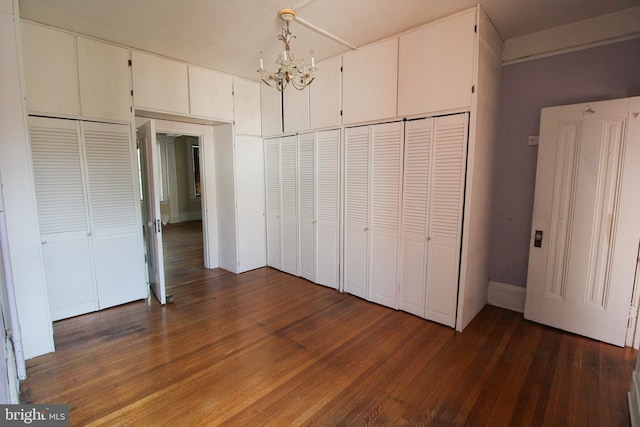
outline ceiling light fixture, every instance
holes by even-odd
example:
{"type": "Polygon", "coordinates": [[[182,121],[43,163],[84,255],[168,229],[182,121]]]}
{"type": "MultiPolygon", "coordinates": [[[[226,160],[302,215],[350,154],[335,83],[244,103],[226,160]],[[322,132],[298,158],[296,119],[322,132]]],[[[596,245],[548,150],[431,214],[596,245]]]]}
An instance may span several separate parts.
{"type": "Polygon", "coordinates": [[[269,86],[276,88],[279,91],[283,91],[290,82],[296,89],[301,90],[313,82],[317,68],[315,62],[313,50],[310,51],[311,61],[310,67],[306,65],[303,58],[299,63],[293,54],[290,50],[290,40],[296,37],[289,31],[289,22],[295,19],[296,15],[295,11],[291,9],[280,9],[279,16],[286,24],[278,38],[284,45],[284,50],[278,57],[275,62],[275,71],[269,73],[264,67],[263,53],[261,50],[259,61],[260,67],[257,71],[261,76],[262,81],[269,86]]]}

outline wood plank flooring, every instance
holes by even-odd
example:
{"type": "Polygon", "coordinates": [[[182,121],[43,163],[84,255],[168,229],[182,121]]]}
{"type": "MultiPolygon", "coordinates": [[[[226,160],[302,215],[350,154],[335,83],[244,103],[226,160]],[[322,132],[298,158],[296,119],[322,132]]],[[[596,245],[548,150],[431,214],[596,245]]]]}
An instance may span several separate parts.
{"type": "Polygon", "coordinates": [[[72,425],[160,425],[183,426],[220,425],[241,426],[466,425],[470,426],[531,425],[580,425],[622,426],[630,424],[626,397],[637,352],[604,344],[525,321],[520,314],[487,305],[463,333],[326,288],[266,267],[236,276],[223,270],[203,270],[201,242],[185,243],[187,232],[181,245],[167,246],[167,275],[175,302],[162,308],[156,301],[142,301],[54,323],[56,352],[28,360],[28,378],[22,385],[24,402],[70,404],[72,425]]]}

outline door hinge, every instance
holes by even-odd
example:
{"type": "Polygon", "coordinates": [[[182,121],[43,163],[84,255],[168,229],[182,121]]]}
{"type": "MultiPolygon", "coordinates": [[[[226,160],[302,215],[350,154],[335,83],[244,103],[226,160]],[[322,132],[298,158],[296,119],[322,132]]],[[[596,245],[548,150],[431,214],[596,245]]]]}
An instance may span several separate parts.
{"type": "Polygon", "coordinates": [[[343,116],[343,110],[340,110],[340,116],[343,116]]]}
{"type": "Polygon", "coordinates": [[[132,97],[134,96],[134,93],[133,88],[130,92],[132,97]]]}
{"type": "Polygon", "coordinates": [[[340,67],[340,72],[343,72],[343,66],[340,67]]]}
{"type": "Polygon", "coordinates": [[[132,61],[130,58],[128,61],[128,66],[132,66],[132,61]]]}
{"type": "Polygon", "coordinates": [[[478,24],[474,25],[474,32],[477,33],[477,25],[478,24]]]}
{"type": "Polygon", "coordinates": [[[148,256],[146,253],[144,256],[144,261],[146,265],[148,262],[148,256]]]}
{"type": "Polygon", "coordinates": [[[636,319],[638,311],[638,307],[631,305],[629,311],[629,319],[634,320],[632,319],[636,319]]]}
{"type": "Polygon", "coordinates": [[[471,92],[472,94],[475,93],[475,85],[472,85],[471,92]]]}

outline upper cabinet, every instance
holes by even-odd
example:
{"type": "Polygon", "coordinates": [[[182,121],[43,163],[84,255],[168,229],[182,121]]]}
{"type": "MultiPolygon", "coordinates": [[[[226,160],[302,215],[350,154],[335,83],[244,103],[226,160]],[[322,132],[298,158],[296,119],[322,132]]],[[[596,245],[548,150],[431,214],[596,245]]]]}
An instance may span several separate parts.
{"type": "Polygon", "coordinates": [[[21,22],[24,69],[26,88],[26,107],[29,112],[44,113],[50,113],[76,116],[80,115],[80,105],[78,79],[78,64],[76,42],[76,37],[69,33],[55,30],[26,22],[21,22]]]}
{"type": "Polygon", "coordinates": [[[129,67],[129,51],[124,48],[22,21],[23,53],[27,94],[27,108],[30,113],[42,113],[69,116],[80,116],[97,119],[106,119],[124,121],[130,120],[132,116],[131,91],[131,75],[129,67]]]}
{"type": "Polygon", "coordinates": [[[189,101],[189,80],[187,64],[136,51],[132,51],[133,70],[134,104],[137,109],[184,114],[189,114],[190,110],[189,101]]]}
{"type": "Polygon", "coordinates": [[[284,133],[290,133],[302,131],[309,129],[309,85],[302,90],[297,90],[291,84],[283,93],[284,129],[284,133]]]}
{"type": "Polygon", "coordinates": [[[192,66],[188,66],[190,114],[194,116],[198,116],[228,121],[232,121],[234,117],[233,110],[233,80],[231,76],[206,69],[192,66]]]}
{"type": "Polygon", "coordinates": [[[237,134],[261,136],[260,88],[260,83],[233,77],[233,94],[235,125],[235,133],[237,134]]]}
{"type": "Polygon", "coordinates": [[[119,120],[126,121],[132,118],[131,75],[129,65],[129,51],[124,48],[77,36],[79,86],[80,90],[80,100],[81,114],[87,117],[119,120]]]}
{"type": "Polygon", "coordinates": [[[309,86],[309,124],[311,129],[317,129],[340,126],[341,122],[342,88],[342,61],[341,57],[335,57],[318,63],[318,69],[317,76],[313,83],[309,86]]]}
{"type": "Polygon", "coordinates": [[[261,101],[262,135],[264,137],[272,136],[281,134],[283,130],[282,123],[282,93],[274,88],[270,87],[265,84],[260,84],[261,101]]]}
{"type": "Polygon", "coordinates": [[[398,69],[398,38],[396,37],[381,42],[343,55],[343,124],[347,124],[391,118],[396,116],[398,69]]]}
{"type": "Polygon", "coordinates": [[[473,9],[399,36],[398,97],[398,116],[439,112],[454,109],[471,108],[474,62],[476,11],[473,9]]]}

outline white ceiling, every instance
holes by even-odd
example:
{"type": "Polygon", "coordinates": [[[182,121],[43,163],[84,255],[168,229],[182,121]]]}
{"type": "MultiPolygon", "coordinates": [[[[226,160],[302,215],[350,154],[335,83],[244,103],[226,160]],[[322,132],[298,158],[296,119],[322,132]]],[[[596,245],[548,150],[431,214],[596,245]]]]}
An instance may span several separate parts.
{"type": "Polygon", "coordinates": [[[20,14],[22,18],[195,64],[251,79],[257,79],[258,51],[264,51],[265,59],[275,58],[282,45],[277,39],[282,23],[277,14],[281,8],[293,8],[303,21],[332,35],[345,43],[340,43],[300,22],[293,21],[290,27],[296,38],[292,43],[292,51],[307,58],[309,50],[313,48],[317,59],[325,59],[349,50],[348,45],[359,47],[466,9],[480,3],[503,39],[506,40],[640,5],[640,0],[299,0],[294,3],[282,0],[19,0],[20,14]]]}

